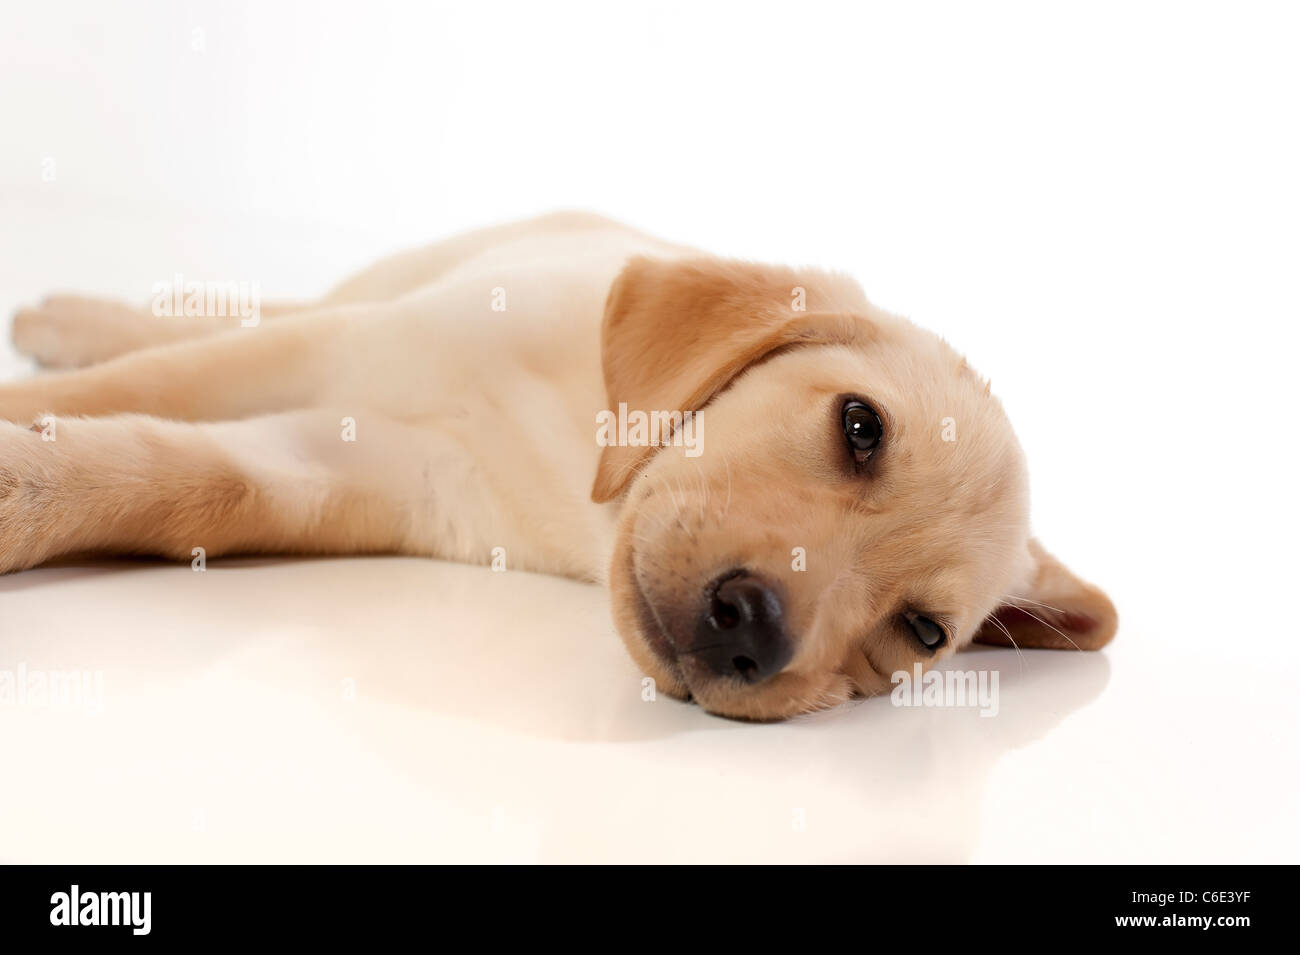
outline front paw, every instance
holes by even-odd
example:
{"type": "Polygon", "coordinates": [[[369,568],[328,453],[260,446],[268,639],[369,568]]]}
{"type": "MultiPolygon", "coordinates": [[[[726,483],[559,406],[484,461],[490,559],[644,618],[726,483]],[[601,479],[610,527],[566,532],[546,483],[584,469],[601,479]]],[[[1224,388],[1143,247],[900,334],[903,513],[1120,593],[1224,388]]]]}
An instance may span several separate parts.
{"type": "Polygon", "coordinates": [[[0,574],[32,567],[48,558],[55,543],[57,518],[62,502],[53,451],[49,446],[53,419],[48,418],[30,427],[0,421],[0,574]]]}
{"type": "Polygon", "coordinates": [[[61,369],[82,367],[110,359],[136,346],[136,342],[146,324],[146,316],[123,304],[109,300],[63,295],[47,297],[39,306],[21,309],[13,317],[11,336],[14,347],[19,353],[34,359],[43,367],[61,369]]]}

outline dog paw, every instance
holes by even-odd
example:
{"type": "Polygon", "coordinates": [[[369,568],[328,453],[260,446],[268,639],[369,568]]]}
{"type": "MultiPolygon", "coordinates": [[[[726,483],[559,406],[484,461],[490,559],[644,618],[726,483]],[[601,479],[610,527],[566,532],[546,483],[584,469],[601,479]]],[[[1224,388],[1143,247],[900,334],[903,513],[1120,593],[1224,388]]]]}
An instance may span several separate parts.
{"type": "Polygon", "coordinates": [[[37,465],[43,449],[38,427],[29,428],[8,422],[0,422],[0,574],[33,567],[44,559],[52,535],[49,523],[51,498],[57,495],[57,488],[49,479],[49,473],[37,465]]]}
{"type": "Polygon", "coordinates": [[[147,313],[118,301],[70,295],[48,296],[39,306],[18,310],[13,319],[11,337],[16,350],[48,368],[76,368],[104,361],[142,346],[148,332],[147,313]]]}
{"type": "Polygon", "coordinates": [[[12,323],[11,338],[14,347],[20,354],[32,358],[44,367],[72,367],[66,360],[68,351],[62,344],[63,335],[54,318],[36,309],[22,309],[15,313],[12,323]]]}

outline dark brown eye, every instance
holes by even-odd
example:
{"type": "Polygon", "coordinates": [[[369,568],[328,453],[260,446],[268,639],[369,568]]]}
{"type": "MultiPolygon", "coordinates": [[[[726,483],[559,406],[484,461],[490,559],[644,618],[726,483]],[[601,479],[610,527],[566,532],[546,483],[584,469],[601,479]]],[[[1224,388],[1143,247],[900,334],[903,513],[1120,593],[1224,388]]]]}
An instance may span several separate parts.
{"type": "Polygon", "coordinates": [[[947,639],[945,631],[939,625],[929,618],[907,610],[903,615],[905,621],[917,639],[926,650],[935,651],[944,645],[947,639]]]}
{"type": "Polygon", "coordinates": [[[842,412],[842,421],[844,433],[855,458],[860,462],[865,461],[879,445],[883,435],[883,425],[879,416],[873,408],[858,399],[850,399],[845,402],[842,412]]]}

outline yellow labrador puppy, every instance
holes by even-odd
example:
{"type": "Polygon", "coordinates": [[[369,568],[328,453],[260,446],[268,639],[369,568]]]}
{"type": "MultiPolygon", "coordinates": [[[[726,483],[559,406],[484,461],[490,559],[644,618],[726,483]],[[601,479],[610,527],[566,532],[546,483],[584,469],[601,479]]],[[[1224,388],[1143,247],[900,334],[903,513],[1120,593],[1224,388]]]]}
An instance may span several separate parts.
{"type": "Polygon", "coordinates": [[[404,553],[509,566],[608,583],[618,629],[639,666],[665,691],[723,715],[772,720],[889,689],[891,673],[934,662],[975,639],[1038,647],[1096,649],[1113,637],[1117,614],[1104,594],[1074,576],[1029,537],[1026,467],[1013,431],[987,385],[940,339],[870,305],[858,285],[844,276],[716,259],[594,216],[560,214],[469,234],[381,262],[310,305],[266,307],[256,327],[238,317],[157,318],[150,310],[84,298],[55,297],[14,317],[14,344],[45,365],[72,368],[0,385],[0,571],[16,571],[70,553],[138,553],[189,559],[193,553],[404,553]]]}

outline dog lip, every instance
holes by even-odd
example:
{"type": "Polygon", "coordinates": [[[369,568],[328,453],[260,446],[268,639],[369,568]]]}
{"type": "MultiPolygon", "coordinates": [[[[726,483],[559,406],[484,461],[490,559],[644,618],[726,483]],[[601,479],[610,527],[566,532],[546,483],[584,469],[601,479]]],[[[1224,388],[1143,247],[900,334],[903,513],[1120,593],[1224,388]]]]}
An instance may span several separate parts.
{"type": "Polygon", "coordinates": [[[628,570],[634,594],[640,637],[658,659],[675,672],[680,672],[675,645],[659,624],[653,609],[642,588],[634,568],[632,559],[628,559],[628,570]]]}

